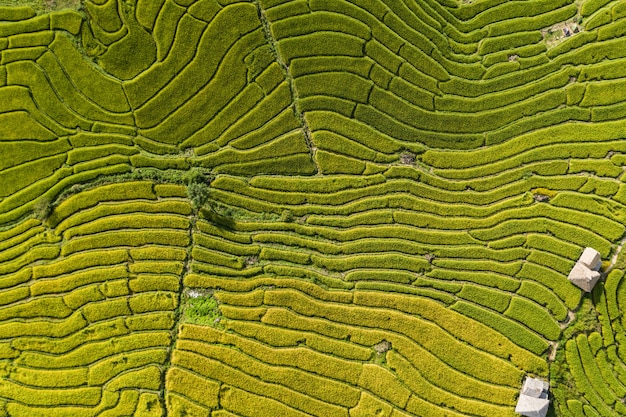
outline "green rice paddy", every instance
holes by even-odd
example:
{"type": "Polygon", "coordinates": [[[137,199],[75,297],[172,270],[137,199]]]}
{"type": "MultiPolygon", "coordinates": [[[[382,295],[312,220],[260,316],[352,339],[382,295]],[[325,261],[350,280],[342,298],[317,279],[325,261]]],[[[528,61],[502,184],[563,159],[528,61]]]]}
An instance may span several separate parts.
{"type": "Polygon", "coordinates": [[[307,416],[332,417],[512,417],[524,376],[550,380],[551,417],[609,417],[626,415],[625,251],[626,217],[626,4],[624,0],[30,0],[0,2],[0,416],[268,417],[307,416]],[[602,254],[604,278],[589,295],[571,284],[566,277],[587,245],[602,254]]]}

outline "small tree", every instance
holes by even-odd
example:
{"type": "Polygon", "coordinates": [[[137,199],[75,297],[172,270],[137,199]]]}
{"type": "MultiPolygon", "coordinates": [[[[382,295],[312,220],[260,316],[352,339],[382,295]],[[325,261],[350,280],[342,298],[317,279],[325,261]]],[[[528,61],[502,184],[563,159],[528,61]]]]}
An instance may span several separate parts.
{"type": "Polygon", "coordinates": [[[194,168],[188,172],[186,180],[187,180],[187,193],[195,209],[201,209],[206,203],[208,201],[210,192],[209,187],[212,179],[209,172],[198,168],[194,168]]]}
{"type": "Polygon", "coordinates": [[[205,205],[208,200],[209,196],[209,190],[208,185],[201,183],[190,183],[187,188],[187,192],[190,199],[195,209],[199,209],[205,205]]]}
{"type": "Polygon", "coordinates": [[[42,197],[36,203],[33,210],[33,216],[37,219],[43,222],[48,218],[52,211],[52,204],[50,200],[42,197]]]}

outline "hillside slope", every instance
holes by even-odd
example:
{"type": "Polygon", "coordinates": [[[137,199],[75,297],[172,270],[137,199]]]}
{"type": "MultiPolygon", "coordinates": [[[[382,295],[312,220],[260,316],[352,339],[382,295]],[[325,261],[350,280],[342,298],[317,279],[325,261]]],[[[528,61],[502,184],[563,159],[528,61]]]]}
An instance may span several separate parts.
{"type": "Polygon", "coordinates": [[[623,177],[626,160],[626,2],[599,0],[478,0],[470,3],[451,0],[87,0],[77,9],[0,5],[0,416],[435,416],[512,416],[524,375],[550,379],[554,416],[625,416],[626,346],[622,313],[624,261],[619,255],[625,234],[626,188],[623,177]],[[601,252],[608,277],[589,296],[570,284],[566,276],[586,245],[601,252]]]}

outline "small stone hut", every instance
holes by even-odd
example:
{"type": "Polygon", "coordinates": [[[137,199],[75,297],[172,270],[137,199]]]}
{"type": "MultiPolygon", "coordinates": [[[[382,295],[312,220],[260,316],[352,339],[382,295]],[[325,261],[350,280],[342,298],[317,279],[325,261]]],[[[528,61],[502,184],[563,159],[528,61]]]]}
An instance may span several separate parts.
{"type": "Polygon", "coordinates": [[[514,412],[526,417],[545,417],[548,411],[549,405],[548,393],[549,389],[549,383],[542,380],[529,377],[526,377],[514,412]]]}
{"type": "Polygon", "coordinates": [[[600,253],[594,249],[586,247],[569,274],[568,280],[580,288],[587,292],[591,292],[593,288],[600,278],[601,276],[599,270],[602,264],[600,253]]]}

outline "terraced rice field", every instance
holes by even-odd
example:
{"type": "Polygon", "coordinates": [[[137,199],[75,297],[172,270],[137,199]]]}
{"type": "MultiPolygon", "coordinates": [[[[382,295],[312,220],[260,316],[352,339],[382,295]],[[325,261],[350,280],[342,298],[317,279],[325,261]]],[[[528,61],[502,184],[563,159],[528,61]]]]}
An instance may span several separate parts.
{"type": "Polygon", "coordinates": [[[626,231],[626,2],[622,0],[90,0],[4,1],[0,1],[0,416],[179,416],[512,417],[523,378],[528,374],[551,381],[552,417],[626,416],[625,252],[620,252],[626,231]],[[604,260],[605,279],[588,295],[567,281],[568,273],[586,245],[598,249],[604,260]]]}

